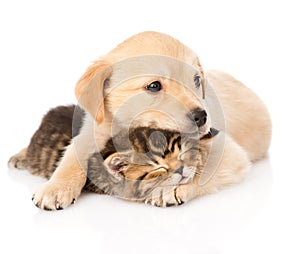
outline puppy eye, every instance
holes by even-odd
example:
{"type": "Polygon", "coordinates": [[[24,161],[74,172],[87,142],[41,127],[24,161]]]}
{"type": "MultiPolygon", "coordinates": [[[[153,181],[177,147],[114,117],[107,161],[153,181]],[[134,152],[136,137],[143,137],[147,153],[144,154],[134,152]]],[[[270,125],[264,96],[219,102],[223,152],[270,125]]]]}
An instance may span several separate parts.
{"type": "Polygon", "coordinates": [[[199,88],[201,84],[201,77],[198,75],[197,74],[194,78],[194,80],[196,88],[199,88]]]}
{"type": "Polygon", "coordinates": [[[147,90],[154,93],[157,92],[159,92],[162,88],[162,86],[160,82],[159,81],[155,81],[153,82],[147,86],[146,87],[147,90]]]}

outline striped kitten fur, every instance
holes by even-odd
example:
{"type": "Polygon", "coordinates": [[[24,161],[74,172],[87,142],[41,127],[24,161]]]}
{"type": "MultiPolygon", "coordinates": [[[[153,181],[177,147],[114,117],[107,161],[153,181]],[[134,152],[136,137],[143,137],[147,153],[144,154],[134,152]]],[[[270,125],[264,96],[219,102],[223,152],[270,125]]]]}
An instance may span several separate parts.
{"type": "MultiPolygon", "coordinates": [[[[139,128],[122,131],[108,141],[104,149],[98,153],[92,154],[88,161],[87,180],[83,190],[95,192],[101,194],[107,194],[116,196],[125,199],[137,201],[145,201],[151,192],[157,187],[161,187],[187,183],[191,181],[196,173],[200,174],[202,168],[208,155],[209,147],[208,141],[219,132],[211,128],[211,132],[200,140],[181,133],[157,128],[139,127],[139,128]]],[[[71,139],[79,133],[85,113],[79,107],[73,106],[59,106],[49,111],[44,117],[41,124],[31,140],[29,146],[13,157],[9,161],[10,168],[26,169],[35,175],[39,175],[49,179],[55,170],[57,164],[62,156],[66,146],[70,143],[71,139]]]]}
{"type": "Polygon", "coordinates": [[[38,129],[31,138],[29,146],[10,158],[8,164],[10,168],[25,169],[29,170],[31,174],[42,176],[48,179],[50,178],[54,171],[57,163],[62,156],[66,146],[70,144],[72,137],[78,135],[81,127],[84,115],[84,111],[74,105],[69,106],[59,106],[51,110],[44,116],[38,129]]]}

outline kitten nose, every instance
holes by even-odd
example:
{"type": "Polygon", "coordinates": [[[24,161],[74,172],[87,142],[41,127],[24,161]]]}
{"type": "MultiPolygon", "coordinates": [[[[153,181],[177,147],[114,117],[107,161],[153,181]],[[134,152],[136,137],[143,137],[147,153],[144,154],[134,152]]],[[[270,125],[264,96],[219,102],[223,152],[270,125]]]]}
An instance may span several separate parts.
{"type": "Polygon", "coordinates": [[[200,127],[202,126],[206,123],[207,119],[207,115],[206,111],[200,108],[197,108],[189,112],[189,118],[198,126],[196,127],[200,127]]]}

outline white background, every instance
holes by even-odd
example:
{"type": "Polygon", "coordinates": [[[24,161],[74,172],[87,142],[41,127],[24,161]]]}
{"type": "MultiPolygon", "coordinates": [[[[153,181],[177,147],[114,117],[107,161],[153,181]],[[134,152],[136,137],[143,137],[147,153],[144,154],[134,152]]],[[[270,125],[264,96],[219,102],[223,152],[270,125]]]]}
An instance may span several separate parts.
{"type": "Polygon", "coordinates": [[[299,68],[300,27],[298,1],[188,1],[86,1],[11,1],[0,2],[0,109],[1,113],[0,192],[1,208],[0,213],[0,253],[190,253],[300,253],[299,240],[299,221],[300,169],[298,161],[299,153],[299,68]],[[179,39],[197,52],[205,69],[214,68],[228,72],[244,82],[260,96],[269,108],[273,122],[273,136],[269,158],[255,165],[246,181],[216,194],[204,197],[178,208],[161,209],[119,200],[113,197],[87,194],[81,197],[76,205],[59,212],[46,212],[35,208],[30,199],[35,188],[45,180],[22,171],[8,170],[6,164],[10,156],[27,145],[43,114],[51,107],[62,104],[75,103],[74,85],[90,62],[114,47],[128,37],[143,30],[154,30],[167,33],[179,39]]]}

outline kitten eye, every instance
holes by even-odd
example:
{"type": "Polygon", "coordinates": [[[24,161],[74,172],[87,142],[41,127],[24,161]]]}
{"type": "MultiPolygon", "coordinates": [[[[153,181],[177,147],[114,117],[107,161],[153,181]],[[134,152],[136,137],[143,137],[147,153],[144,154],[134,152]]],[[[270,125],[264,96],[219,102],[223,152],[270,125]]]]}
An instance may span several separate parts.
{"type": "Polygon", "coordinates": [[[162,86],[160,82],[159,81],[155,81],[153,82],[147,86],[146,87],[147,90],[154,93],[159,92],[162,88],[162,86]]]}
{"type": "Polygon", "coordinates": [[[196,88],[199,88],[201,84],[201,77],[198,75],[197,74],[194,78],[194,80],[196,88]]]}

